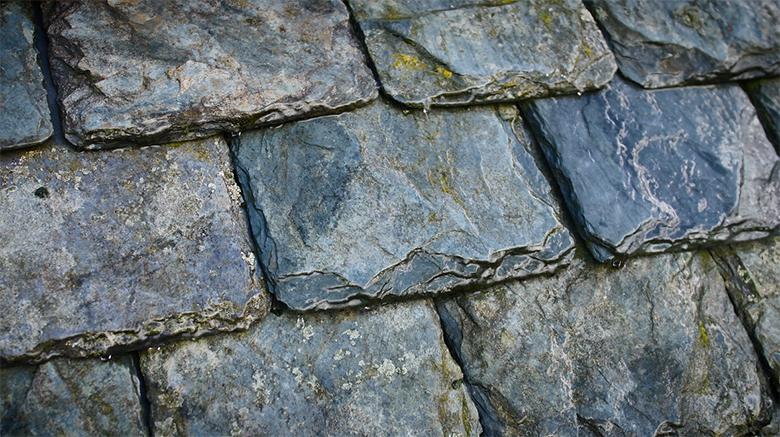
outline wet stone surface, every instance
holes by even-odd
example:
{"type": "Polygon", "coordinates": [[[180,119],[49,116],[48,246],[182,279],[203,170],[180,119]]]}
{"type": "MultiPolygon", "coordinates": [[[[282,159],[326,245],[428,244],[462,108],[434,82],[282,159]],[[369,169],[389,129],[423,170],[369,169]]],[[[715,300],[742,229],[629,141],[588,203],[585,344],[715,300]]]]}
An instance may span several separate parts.
{"type": "Polygon", "coordinates": [[[383,87],[389,96],[409,106],[437,106],[506,101],[535,97],[575,93],[600,87],[610,81],[616,68],[615,60],[590,14],[578,0],[486,1],[439,1],[351,0],[350,5],[365,37],[367,47],[378,72],[383,87]]]}
{"type": "Polygon", "coordinates": [[[267,312],[268,303],[252,251],[244,213],[239,206],[241,193],[233,178],[228,147],[220,137],[175,145],[79,154],[64,147],[49,146],[0,156],[0,304],[0,359],[5,360],[37,360],[63,354],[73,356],[103,354],[115,347],[127,347],[153,339],[181,335],[197,335],[207,331],[243,328],[267,312]]]}
{"type": "Polygon", "coordinates": [[[759,117],[765,130],[767,137],[773,144],[778,154],[780,154],[780,78],[771,78],[752,81],[746,84],[746,88],[751,100],[755,106],[759,117]]]}
{"type": "Polygon", "coordinates": [[[780,161],[771,146],[746,95],[736,84],[646,91],[617,77],[606,89],[577,98],[555,98],[532,101],[524,106],[524,113],[538,136],[577,224],[596,258],[602,260],[618,256],[682,249],[711,244],[760,238],[768,235],[780,225],[780,161]]]}
{"type": "Polygon", "coordinates": [[[620,2],[605,0],[586,0],[593,15],[605,30],[622,74],[647,88],[654,88],[723,81],[775,75],[780,74],[780,27],[776,26],[780,18],[780,3],[776,0],[756,0],[748,2],[723,0],[706,1],[692,0],[629,0],[620,2]]]}
{"type": "Polygon", "coordinates": [[[126,436],[147,436],[148,432],[140,395],[140,382],[130,356],[126,355],[106,362],[95,359],[80,360],[72,359],[55,359],[39,366],[19,366],[0,369],[0,397],[2,401],[2,415],[0,425],[0,434],[7,436],[57,435],[126,436]]]}
{"type": "Polygon", "coordinates": [[[5,1],[0,4],[0,56],[2,63],[0,70],[0,151],[14,149],[41,143],[50,137],[53,133],[46,93],[35,47],[33,24],[31,18],[32,12],[29,3],[20,1],[5,1]]]}
{"type": "Polygon", "coordinates": [[[199,0],[175,4],[159,0],[111,1],[55,2],[47,13],[53,73],[63,111],[65,136],[78,147],[99,148],[127,145],[129,141],[142,144],[156,144],[202,137],[221,131],[236,131],[324,113],[338,112],[369,101],[376,96],[375,81],[351,32],[346,7],[338,0],[267,2],[258,0],[218,2],[199,0]]]}
{"type": "Polygon", "coordinates": [[[705,252],[657,255],[629,260],[621,270],[574,258],[571,266],[552,277],[535,278],[437,302],[445,332],[462,363],[465,379],[479,407],[486,435],[547,435],[558,436],[749,435],[770,421],[772,404],[750,339],[736,316],[715,263],[705,252]]]}
{"type": "Polygon", "coordinates": [[[369,312],[346,311],[334,313],[270,316],[244,333],[212,337],[168,346],[142,353],[141,365],[147,381],[154,435],[294,435],[298,436],[345,435],[395,436],[402,435],[437,436],[479,436],[481,431],[476,410],[462,383],[462,375],[443,341],[436,313],[431,303],[419,301],[381,307],[369,312]]]}
{"type": "Polygon", "coordinates": [[[236,154],[239,175],[247,195],[253,233],[261,254],[261,260],[277,298],[297,311],[359,305],[378,300],[434,294],[552,271],[567,263],[573,244],[567,230],[559,222],[548,184],[525,147],[530,146],[514,106],[435,111],[400,111],[380,102],[355,111],[243,134],[236,154]]]}

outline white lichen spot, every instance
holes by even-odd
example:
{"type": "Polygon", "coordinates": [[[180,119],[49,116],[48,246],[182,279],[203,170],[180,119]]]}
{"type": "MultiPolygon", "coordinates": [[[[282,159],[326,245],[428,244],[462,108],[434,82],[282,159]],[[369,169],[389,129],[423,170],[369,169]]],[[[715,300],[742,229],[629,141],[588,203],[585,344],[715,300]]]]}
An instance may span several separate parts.
{"type": "Polygon", "coordinates": [[[396,372],[396,368],[392,361],[388,359],[384,359],[381,365],[377,367],[377,372],[382,375],[386,377],[388,380],[392,381],[392,377],[396,372]]]}
{"type": "Polygon", "coordinates": [[[359,366],[363,367],[367,364],[362,360],[361,359],[358,363],[359,366]]]}
{"type": "Polygon", "coordinates": [[[340,348],[334,356],[333,359],[337,361],[339,361],[350,355],[351,355],[351,351],[340,348]]]}
{"type": "Polygon", "coordinates": [[[352,384],[348,382],[347,383],[343,383],[341,387],[344,390],[350,390],[352,388],[352,384]]]}
{"type": "Polygon", "coordinates": [[[256,264],[256,259],[254,253],[250,251],[245,254],[242,250],[241,254],[244,261],[249,265],[250,268],[254,273],[256,264]]]}
{"type": "Polygon", "coordinates": [[[299,385],[303,383],[304,377],[303,373],[302,372],[298,367],[294,367],[292,370],[293,375],[295,380],[299,385]]]}
{"type": "Polygon", "coordinates": [[[305,339],[306,340],[307,340],[314,336],[314,333],[312,325],[308,325],[303,328],[302,332],[305,339]]]}

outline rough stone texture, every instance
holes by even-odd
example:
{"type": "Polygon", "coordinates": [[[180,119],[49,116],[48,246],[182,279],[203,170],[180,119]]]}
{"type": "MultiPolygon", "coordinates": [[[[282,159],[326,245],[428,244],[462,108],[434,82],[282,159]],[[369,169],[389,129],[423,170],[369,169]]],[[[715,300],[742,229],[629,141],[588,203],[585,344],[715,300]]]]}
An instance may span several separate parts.
{"type": "Polygon", "coordinates": [[[50,146],[0,156],[0,305],[0,360],[36,360],[62,354],[73,356],[104,354],[115,348],[174,335],[197,335],[206,331],[244,328],[267,312],[268,300],[256,269],[244,213],[239,208],[240,191],[233,178],[228,147],[222,139],[214,138],[189,143],[120,151],[77,153],[64,147],[50,146]]]}
{"type": "Polygon", "coordinates": [[[39,366],[22,366],[0,369],[0,396],[2,400],[2,419],[0,433],[4,436],[60,435],[65,436],[148,436],[141,399],[137,371],[128,355],[105,362],[93,359],[87,360],[55,359],[39,366]]]}
{"type": "Polygon", "coordinates": [[[778,154],[780,154],[780,78],[772,78],[752,81],[746,84],[746,89],[751,99],[757,110],[758,115],[764,127],[767,137],[773,144],[778,154]]]}
{"type": "Polygon", "coordinates": [[[732,248],[724,247],[714,249],[713,252],[726,280],[728,290],[746,327],[751,334],[772,372],[776,386],[780,387],[780,237],[747,244],[743,243],[732,248]]]}
{"type": "Polygon", "coordinates": [[[237,153],[237,163],[245,194],[249,192],[249,211],[254,235],[272,290],[280,300],[296,310],[361,305],[373,300],[420,295],[431,295],[554,270],[567,263],[573,244],[567,231],[557,219],[547,183],[524,147],[530,145],[522,132],[522,122],[513,106],[498,108],[483,107],[448,111],[400,111],[378,101],[370,106],[348,113],[243,134],[237,153]]]}
{"type": "Polygon", "coordinates": [[[753,347],[734,311],[715,264],[706,253],[680,253],[633,259],[620,269],[591,264],[576,256],[571,266],[551,278],[536,278],[439,302],[438,307],[444,321],[445,333],[463,364],[465,379],[479,405],[486,435],[548,435],[559,436],[744,435],[769,423],[772,407],[753,347]]]}
{"type": "Polygon", "coordinates": [[[603,90],[578,98],[556,98],[536,100],[527,104],[525,114],[539,137],[574,218],[597,259],[605,260],[615,256],[659,252],[669,249],[686,249],[700,245],[761,238],[780,225],[780,161],[767,140],[753,108],[744,92],[736,85],[697,87],[646,91],[617,78],[603,90]]]}
{"type": "Polygon", "coordinates": [[[364,34],[367,47],[378,72],[384,90],[393,98],[409,106],[438,106],[503,101],[562,94],[570,94],[601,87],[610,81],[616,69],[615,61],[593,19],[579,0],[467,1],[441,1],[351,0],[350,4],[364,34]]]}
{"type": "Polygon", "coordinates": [[[96,1],[54,2],[48,13],[53,73],[63,110],[65,137],[81,148],[100,148],[127,145],[129,141],[144,144],[178,141],[210,135],[218,131],[231,131],[279,123],[286,120],[339,111],[367,102],[376,96],[375,81],[351,32],[346,7],[338,0],[268,2],[260,0],[215,2],[202,0],[174,3],[158,0],[126,1],[96,1]]]}
{"type": "Polygon", "coordinates": [[[369,312],[320,313],[303,315],[287,314],[278,317],[270,316],[245,333],[205,338],[192,342],[166,346],[142,354],[141,365],[148,384],[154,435],[285,435],[306,436],[339,435],[394,436],[404,435],[427,436],[479,436],[481,431],[476,410],[462,383],[462,375],[443,341],[437,315],[430,302],[415,302],[382,307],[369,312]]]}
{"type": "Polygon", "coordinates": [[[47,94],[43,85],[43,79],[37,58],[38,54],[34,45],[34,32],[29,3],[20,1],[3,1],[0,6],[0,57],[2,64],[0,71],[0,151],[24,147],[42,142],[49,138],[53,132],[47,100],[47,94]]]}
{"type": "Polygon", "coordinates": [[[780,19],[780,0],[755,0],[748,2],[724,0],[629,0],[623,1],[585,0],[596,19],[606,32],[620,70],[625,76],[647,88],[654,88],[750,78],[780,73],[780,28],[777,24],[780,19]]]}

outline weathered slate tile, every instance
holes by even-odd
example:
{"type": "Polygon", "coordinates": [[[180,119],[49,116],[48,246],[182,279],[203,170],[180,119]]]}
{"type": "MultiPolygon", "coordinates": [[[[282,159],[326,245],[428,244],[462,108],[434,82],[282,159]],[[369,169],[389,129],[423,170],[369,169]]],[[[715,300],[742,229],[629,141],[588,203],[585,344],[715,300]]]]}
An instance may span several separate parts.
{"type": "Polygon", "coordinates": [[[767,240],[737,245],[733,247],[720,247],[712,250],[726,280],[728,290],[740,316],[749,331],[770,368],[776,384],[780,387],[780,238],[776,237],[767,240]]]}
{"type": "Polygon", "coordinates": [[[605,30],[622,74],[647,88],[654,88],[752,78],[780,73],[780,28],[777,24],[780,19],[780,3],[776,0],[755,0],[748,2],[721,0],[708,1],[690,0],[629,0],[623,1],[585,0],[596,19],[605,30]]]}
{"type": "Polygon", "coordinates": [[[616,69],[615,61],[593,19],[579,0],[469,1],[440,1],[350,0],[350,4],[365,37],[366,45],[378,72],[384,90],[393,98],[409,106],[437,106],[517,100],[525,98],[575,93],[600,87],[610,81],[616,69]]]}
{"type": "Polygon", "coordinates": [[[47,100],[47,94],[43,85],[43,78],[37,58],[38,54],[34,45],[34,32],[29,3],[17,0],[0,3],[0,57],[2,64],[0,71],[0,151],[13,149],[41,143],[50,137],[53,132],[47,100]]]}
{"type": "Polygon", "coordinates": [[[646,91],[616,77],[606,89],[577,98],[557,98],[536,100],[524,106],[529,122],[537,132],[573,215],[597,259],[694,247],[707,244],[754,239],[766,236],[780,225],[780,163],[765,135],[747,96],[737,85],[697,87],[646,91]]]}
{"type": "Polygon", "coordinates": [[[233,180],[228,147],[219,137],[184,144],[119,151],[76,153],[65,147],[51,146],[0,156],[0,308],[0,360],[39,360],[58,355],[76,356],[102,354],[116,348],[179,335],[198,335],[207,331],[243,328],[267,312],[268,303],[251,248],[245,215],[239,207],[240,190],[233,180]]]}
{"type": "Polygon", "coordinates": [[[759,117],[765,130],[767,137],[773,144],[778,154],[780,154],[780,78],[771,78],[751,81],[746,84],[746,88],[751,100],[755,106],[759,117]]]}
{"type": "Polygon", "coordinates": [[[479,436],[481,431],[477,412],[462,383],[462,374],[444,344],[436,312],[430,302],[409,302],[364,312],[351,311],[297,315],[288,313],[278,317],[270,316],[244,333],[204,338],[193,342],[183,342],[142,353],[141,364],[149,389],[154,435],[280,435],[313,436],[328,435],[415,436],[479,436]]]}
{"type": "Polygon", "coordinates": [[[620,270],[584,261],[584,256],[576,256],[571,266],[552,277],[535,278],[437,302],[445,332],[461,362],[466,381],[481,412],[486,435],[550,435],[554,436],[749,435],[770,421],[772,404],[750,340],[734,311],[717,268],[708,255],[693,252],[632,259],[620,270]]]}
{"type": "Polygon", "coordinates": [[[136,369],[130,357],[126,355],[106,362],[95,359],[84,360],[66,359],[55,359],[39,366],[28,366],[0,368],[0,393],[3,397],[2,426],[0,432],[4,436],[58,435],[69,436],[148,436],[148,430],[145,421],[136,369]]]}
{"type": "Polygon", "coordinates": [[[100,148],[128,145],[127,140],[145,145],[207,136],[219,131],[236,131],[324,113],[333,113],[365,103],[376,96],[376,83],[350,30],[347,10],[339,0],[266,2],[260,0],[216,2],[202,0],[173,3],[163,0],[55,2],[48,14],[53,72],[64,114],[65,137],[81,148],[100,148]]]}
{"type": "Polygon", "coordinates": [[[524,136],[513,131],[523,130],[515,106],[499,108],[482,107],[447,111],[401,111],[379,101],[352,112],[244,134],[236,151],[239,174],[245,193],[250,193],[249,210],[254,236],[261,253],[261,260],[276,297],[294,309],[303,310],[362,305],[375,300],[437,294],[511,278],[549,272],[567,263],[574,243],[556,216],[548,185],[524,147],[529,145],[524,136]]]}

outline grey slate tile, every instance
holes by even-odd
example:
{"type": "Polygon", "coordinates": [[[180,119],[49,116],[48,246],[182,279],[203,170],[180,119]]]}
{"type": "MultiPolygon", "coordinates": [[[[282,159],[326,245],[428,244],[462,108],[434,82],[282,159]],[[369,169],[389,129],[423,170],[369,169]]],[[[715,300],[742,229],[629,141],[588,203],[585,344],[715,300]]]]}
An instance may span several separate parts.
{"type": "Polygon", "coordinates": [[[525,148],[528,144],[515,106],[430,111],[401,111],[379,101],[352,112],[242,134],[236,154],[238,171],[245,193],[249,193],[248,207],[254,235],[275,296],[296,311],[361,305],[378,300],[444,293],[459,288],[481,286],[497,281],[549,272],[567,263],[574,243],[560,222],[546,181],[525,148]]]}
{"type": "Polygon", "coordinates": [[[239,207],[240,191],[233,178],[227,144],[220,137],[176,145],[78,154],[65,147],[48,145],[31,150],[0,155],[0,308],[0,360],[39,360],[58,355],[78,356],[104,354],[111,348],[128,347],[157,338],[242,328],[266,314],[269,306],[252,250],[244,212],[239,207]]]}
{"type": "Polygon", "coordinates": [[[774,146],[778,154],[780,154],[780,78],[771,78],[751,81],[747,83],[745,87],[756,109],[767,136],[774,146]]]}
{"type": "Polygon", "coordinates": [[[351,32],[346,7],[339,0],[307,1],[245,1],[213,2],[206,0],[179,2],[144,0],[136,2],[86,0],[77,2],[53,2],[48,15],[53,73],[63,111],[65,137],[81,148],[101,148],[128,145],[130,141],[142,144],[157,144],[208,136],[220,131],[233,131],[352,108],[376,97],[376,83],[351,32]]]}
{"type": "Polygon", "coordinates": [[[536,131],[579,229],[597,259],[606,260],[616,256],[661,252],[672,249],[686,249],[702,245],[755,239],[768,235],[780,226],[780,161],[768,141],[745,93],[736,84],[647,91],[617,77],[603,90],[582,96],[545,99],[528,102],[524,107],[530,123],[536,131]]]}
{"type": "Polygon", "coordinates": [[[769,422],[773,405],[761,373],[753,347],[733,308],[716,267],[706,253],[665,254],[628,260],[621,270],[585,261],[584,250],[568,268],[550,277],[533,278],[437,302],[444,329],[463,365],[465,380],[480,403],[486,435],[502,436],[535,435],[554,436],[749,435],[769,422]]]}
{"type": "Polygon", "coordinates": [[[654,88],[752,78],[780,74],[780,0],[733,1],[729,0],[627,0],[623,1],[597,0],[586,0],[596,19],[605,31],[622,74],[647,88],[654,88]]]}
{"type": "Polygon", "coordinates": [[[97,360],[55,359],[39,366],[28,366],[0,368],[0,392],[3,398],[2,425],[1,434],[5,436],[59,435],[64,436],[149,436],[144,416],[140,391],[140,382],[136,374],[136,369],[130,357],[126,355],[104,362],[97,360]]]}
{"type": "Polygon", "coordinates": [[[40,143],[48,139],[53,132],[43,79],[37,57],[38,53],[34,45],[34,32],[30,4],[19,0],[0,3],[0,57],[2,64],[0,71],[0,151],[20,148],[40,143]]]}
{"type": "Polygon", "coordinates": [[[431,303],[418,301],[383,307],[367,312],[346,311],[334,313],[270,316],[244,333],[206,338],[167,346],[142,353],[141,364],[149,389],[154,435],[176,436],[195,435],[258,435],[281,436],[363,435],[370,436],[479,436],[481,431],[476,410],[462,383],[462,374],[444,344],[437,315],[431,303]]]}
{"type": "Polygon", "coordinates": [[[351,0],[350,5],[365,37],[366,45],[378,72],[383,87],[389,96],[409,106],[439,106],[516,100],[533,97],[575,93],[600,87],[610,81],[616,68],[615,61],[593,19],[579,0],[469,1],[441,1],[351,0]]]}

